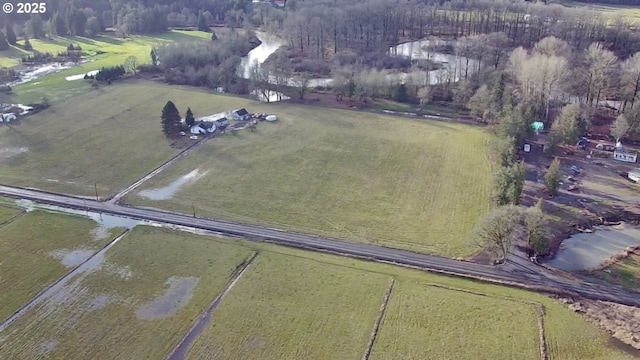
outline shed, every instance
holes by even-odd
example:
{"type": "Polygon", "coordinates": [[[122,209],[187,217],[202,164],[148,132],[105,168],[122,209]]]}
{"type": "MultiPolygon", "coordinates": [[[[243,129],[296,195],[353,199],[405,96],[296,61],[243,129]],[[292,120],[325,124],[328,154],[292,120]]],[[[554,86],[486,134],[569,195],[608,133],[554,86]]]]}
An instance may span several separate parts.
{"type": "Polygon", "coordinates": [[[216,126],[222,129],[226,128],[229,124],[228,118],[224,117],[216,120],[215,119],[216,126]]]}
{"type": "Polygon", "coordinates": [[[0,122],[10,123],[12,121],[16,120],[17,118],[15,114],[13,113],[2,113],[0,117],[0,122]]]}
{"type": "Polygon", "coordinates": [[[628,172],[628,178],[631,180],[637,182],[635,183],[640,183],[640,168],[636,168],[631,170],[628,172]]]}
{"type": "Polygon", "coordinates": [[[235,110],[232,112],[232,116],[234,120],[239,121],[246,121],[250,119],[250,115],[246,109],[242,108],[242,109],[235,110]]]}
{"type": "Polygon", "coordinates": [[[638,155],[637,152],[627,150],[623,148],[616,148],[614,152],[614,153],[613,159],[615,160],[632,163],[636,163],[638,155]]]}

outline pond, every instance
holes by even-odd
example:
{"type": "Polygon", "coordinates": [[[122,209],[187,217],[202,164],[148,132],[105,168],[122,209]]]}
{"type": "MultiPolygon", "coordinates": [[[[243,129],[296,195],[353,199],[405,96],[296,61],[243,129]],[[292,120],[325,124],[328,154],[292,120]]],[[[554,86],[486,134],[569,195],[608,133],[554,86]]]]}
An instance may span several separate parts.
{"type": "Polygon", "coordinates": [[[593,270],[602,267],[608,259],[621,253],[628,247],[636,246],[640,246],[640,229],[634,227],[627,224],[622,224],[615,226],[600,227],[591,233],[581,233],[574,235],[563,241],[560,251],[555,258],[548,262],[549,265],[567,271],[593,270]]]}

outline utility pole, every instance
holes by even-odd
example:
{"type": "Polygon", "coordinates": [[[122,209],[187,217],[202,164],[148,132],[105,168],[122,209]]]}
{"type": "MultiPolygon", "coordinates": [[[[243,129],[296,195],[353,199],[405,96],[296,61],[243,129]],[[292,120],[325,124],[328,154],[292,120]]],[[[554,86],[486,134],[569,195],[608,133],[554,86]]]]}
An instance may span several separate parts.
{"type": "Polygon", "coordinates": [[[196,216],[195,205],[192,203],[193,215],[194,219],[196,216]]]}
{"type": "Polygon", "coordinates": [[[96,201],[99,201],[99,199],[97,187],[97,183],[95,182],[94,181],[94,185],[95,193],[96,201]]]}

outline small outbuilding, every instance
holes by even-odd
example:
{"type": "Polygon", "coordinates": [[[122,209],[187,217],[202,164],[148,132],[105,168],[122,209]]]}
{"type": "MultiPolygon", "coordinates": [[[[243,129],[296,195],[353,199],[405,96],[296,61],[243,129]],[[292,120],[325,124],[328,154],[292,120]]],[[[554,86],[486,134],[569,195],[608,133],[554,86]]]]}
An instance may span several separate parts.
{"type": "Polygon", "coordinates": [[[15,121],[17,118],[15,114],[13,113],[2,113],[0,116],[0,122],[9,123],[12,121],[15,121]]]}
{"type": "Polygon", "coordinates": [[[613,159],[619,161],[627,162],[632,163],[636,163],[638,155],[637,152],[631,151],[628,150],[621,147],[615,149],[613,159]]]}
{"type": "Polygon", "coordinates": [[[246,121],[250,119],[250,115],[246,109],[242,108],[242,109],[235,110],[232,112],[232,116],[234,120],[239,121],[246,121]]]}
{"type": "Polygon", "coordinates": [[[628,178],[633,181],[637,183],[640,183],[640,168],[636,168],[631,170],[628,172],[628,178]]]}
{"type": "Polygon", "coordinates": [[[229,124],[228,118],[224,117],[216,120],[215,121],[215,122],[218,128],[222,129],[226,128],[229,124]]]}

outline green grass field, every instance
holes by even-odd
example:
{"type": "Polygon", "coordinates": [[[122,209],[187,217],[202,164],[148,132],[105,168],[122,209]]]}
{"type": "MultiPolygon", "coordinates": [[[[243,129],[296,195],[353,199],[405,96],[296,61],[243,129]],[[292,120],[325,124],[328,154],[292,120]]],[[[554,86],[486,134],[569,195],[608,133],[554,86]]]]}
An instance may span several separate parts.
{"type": "MultiPolygon", "coordinates": [[[[487,146],[491,136],[480,128],[443,122],[419,121],[374,114],[287,104],[263,104],[222,96],[210,96],[209,106],[219,110],[232,109],[242,104],[251,111],[276,113],[280,120],[276,123],[261,123],[255,133],[245,130],[234,136],[229,133],[211,140],[144,184],[140,190],[164,187],[197,169],[206,174],[197,180],[182,187],[170,200],[155,201],[133,194],[126,200],[134,204],[151,206],[192,213],[194,206],[198,216],[215,217],[262,224],[449,256],[466,256],[477,250],[466,238],[476,221],[489,207],[491,168],[487,155],[487,146]]],[[[195,104],[198,94],[189,92],[190,101],[180,100],[179,104],[195,104]]],[[[195,112],[202,113],[199,107],[191,105],[195,112]]]]}
{"type": "Polygon", "coordinates": [[[640,6],[633,6],[609,4],[587,3],[578,1],[566,0],[558,0],[553,2],[571,8],[592,10],[603,14],[612,18],[620,17],[637,23],[640,22],[640,6]]]}
{"type": "MultiPolygon", "coordinates": [[[[331,255],[314,253],[266,244],[194,235],[149,227],[138,227],[108,251],[99,266],[73,278],[53,296],[28,311],[0,333],[0,358],[17,359],[48,358],[73,359],[102,358],[153,359],[167,356],[199,316],[221,291],[241,262],[258,251],[256,259],[214,313],[211,322],[191,346],[189,358],[361,359],[390,279],[396,278],[394,289],[371,359],[399,358],[403,353],[408,358],[502,358],[529,359],[537,356],[537,322],[533,307],[512,300],[535,302],[545,307],[545,331],[552,359],[629,359],[633,357],[610,345],[608,335],[553,300],[535,293],[331,255]],[[478,292],[485,296],[465,293],[458,290],[478,292]]],[[[68,226],[59,225],[71,235],[68,226]]]]}
{"type": "MultiPolygon", "coordinates": [[[[70,81],[64,80],[68,76],[82,74],[92,70],[97,70],[103,67],[121,65],[128,56],[136,56],[141,64],[150,63],[150,52],[152,47],[161,44],[171,42],[181,42],[208,39],[211,34],[197,31],[171,31],[166,33],[152,36],[144,36],[134,35],[125,39],[104,35],[93,38],[72,36],[68,37],[54,37],[50,39],[34,39],[30,40],[35,51],[56,53],[65,50],[70,43],[81,46],[84,52],[88,53],[90,62],[83,63],[73,68],[14,87],[14,93],[13,102],[26,103],[40,102],[43,97],[47,97],[51,103],[56,103],[91,90],[90,82],[82,80],[70,81]],[[104,52],[99,55],[97,51],[104,52]]],[[[8,51],[0,52],[0,66],[10,67],[19,64],[21,57],[28,53],[23,48],[22,40],[8,51]]]]}
{"type": "Polygon", "coordinates": [[[365,351],[386,288],[391,280],[388,276],[272,253],[261,253],[214,314],[212,324],[193,345],[189,353],[188,359],[359,359],[365,351]]]}
{"type": "Polygon", "coordinates": [[[591,275],[607,281],[614,284],[620,285],[626,288],[633,289],[640,289],[640,256],[633,254],[624,259],[621,260],[610,266],[605,269],[588,273],[591,275]]]}
{"type": "Polygon", "coordinates": [[[74,265],[78,265],[81,261],[100,249],[116,236],[123,229],[112,229],[98,237],[91,231],[99,227],[94,221],[86,218],[35,211],[22,216],[10,223],[0,227],[0,252],[2,256],[0,263],[0,286],[3,290],[0,294],[0,321],[4,320],[46,287],[69,272],[74,265]],[[73,250],[77,250],[83,253],[78,255],[77,259],[74,259],[68,254],[66,267],[60,257],[73,250]]]}
{"type": "Polygon", "coordinates": [[[537,316],[534,306],[522,303],[428,286],[418,282],[404,281],[397,281],[371,358],[378,359],[534,359],[540,358],[537,316]]]}
{"type": "Polygon", "coordinates": [[[0,358],[33,359],[46,356],[50,358],[67,359],[161,359],[175,347],[194,320],[224,288],[236,266],[252,254],[249,248],[221,243],[212,238],[203,238],[184,233],[178,234],[162,229],[143,227],[136,229],[107,252],[104,262],[96,271],[81,274],[62,291],[62,296],[56,296],[29,311],[6,329],[0,344],[0,358]]]}
{"type": "MultiPolygon", "coordinates": [[[[187,91],[167,86],[132,85],[119,83],[76,97],[61,104],[55,105],[43,112],[26,117],[18,124],[0,127],[0,183],[31,187],[80,195],[95,195],[94,184],[97,184],[99,196],[104,197],[126,187],[178,153],[165,138],[161,131],[160,112],[167,100],[172,99],[182,108],[186,108],[187,91]]],[[[204,101],[211,96],[201,92],[200,97],[204,101]]]]}
{"type": "Polygon", "coordinates": [[[2,206],[0,206],[0,224],[4,224],[7,221],[11,219],[15,216],[20,213],[20,210],[14,208],[2,206]]]}

